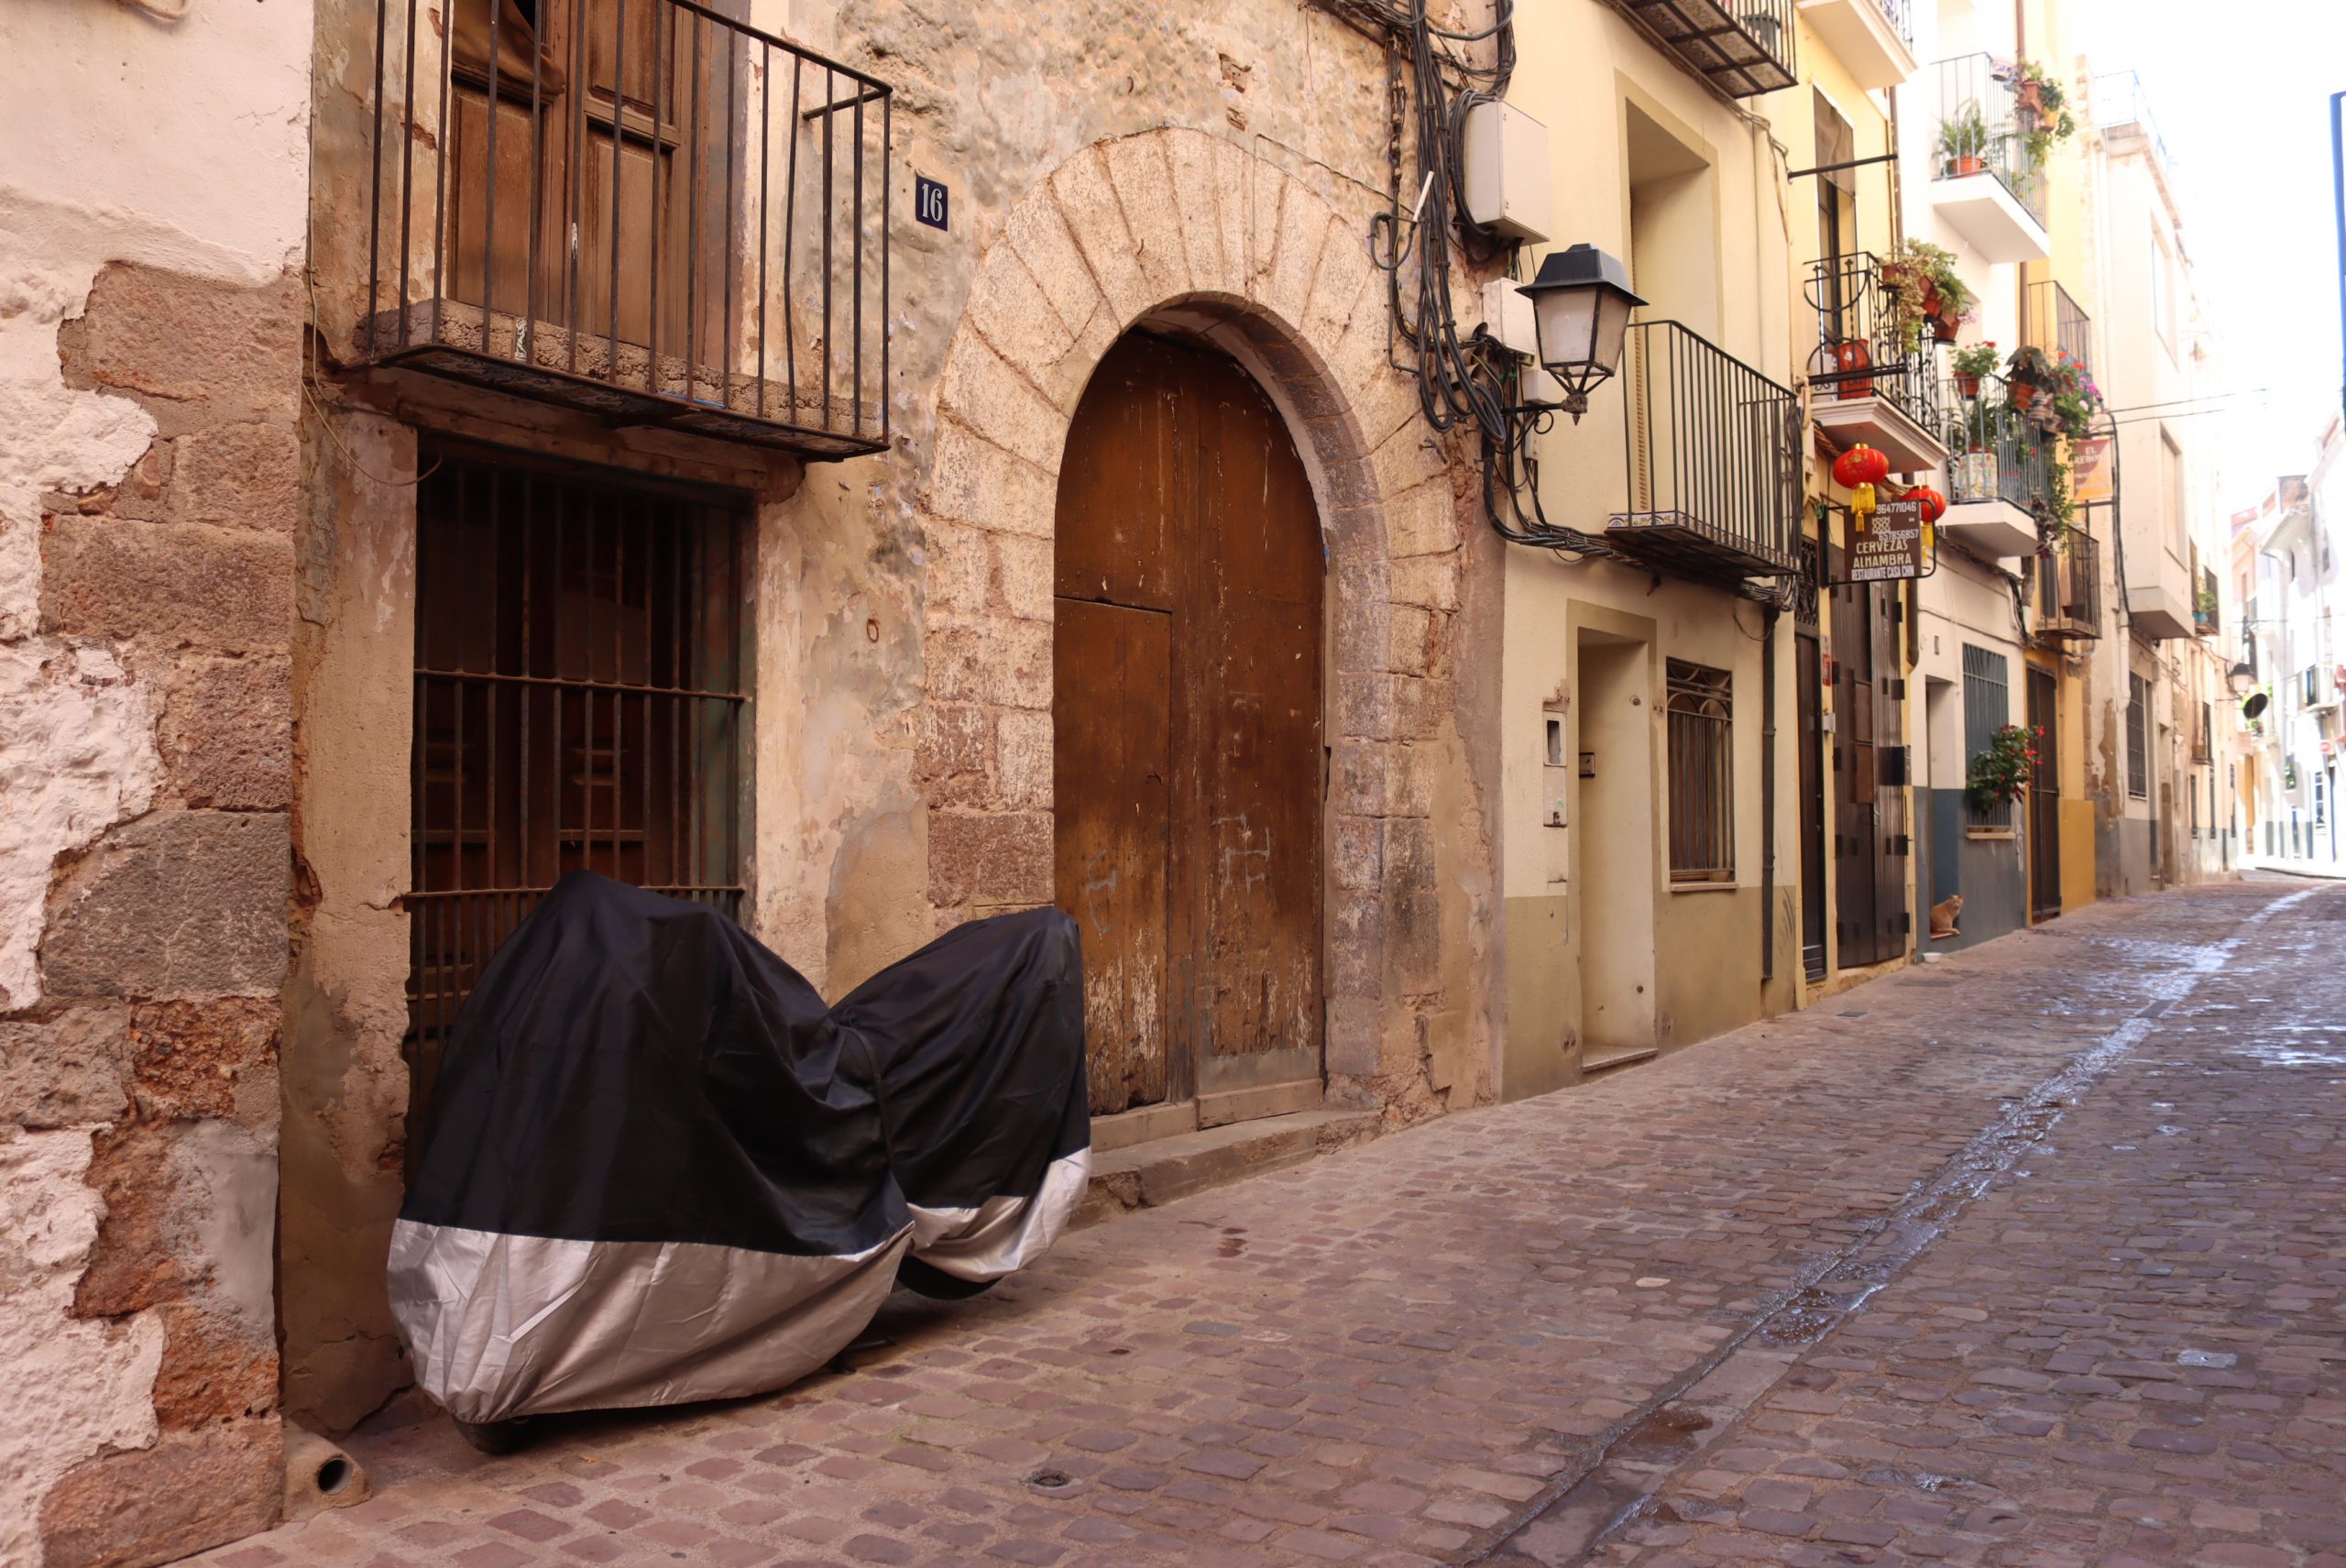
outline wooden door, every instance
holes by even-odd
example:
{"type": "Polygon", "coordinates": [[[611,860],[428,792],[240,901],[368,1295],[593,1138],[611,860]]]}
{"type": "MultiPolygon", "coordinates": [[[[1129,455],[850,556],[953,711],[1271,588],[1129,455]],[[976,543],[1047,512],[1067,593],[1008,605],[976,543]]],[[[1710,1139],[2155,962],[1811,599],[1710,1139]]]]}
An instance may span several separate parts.
{"type": "Polygon", "coordinates": [[[1823,659],[1819,637],[1803,630],[1795,633],[1796,696],[1802,901],[1802,959],[1804,974],[1813,981],[1823,979],[1826,971],[1826,823],[1822,715],[1823,659]]]}
{"type": "Polygon", "coordinates": [[[2025,720],[2036,735],[2037,763],[2033,767],[2027,806],[2029,873],[2031,919],[2049,918],[2061,913],[2058,770],[2055,675],[2050,671],[2031,665],[2026,668],[2025,720]]]}
{"type": "Polygon", "coordinates": [[[740,106],[741,44],[729,27],[661,0],[458,0],[451,72],[447,262],[450,296],[497,313],[576,327],[590,359],[598,338],[720,363],[728,302],[741,275],[726,268],[731,194],[742,175],[730,128],[740,106]]]}
{"type": "Polygon", "coordinates": [[[1209,352],[1135,334],[1103,358],[1069,429],[1058,499],[1054,701],[1057,901],[1083,927],[1094,1113],[1319,1080],[1321,1034],[1321,543],[1307,478],[1276,408],[1234,363],[1209,352]]]}
{"type": "Polygon", "coordinates": [[[1876,828],[1875,706],[1871,696],[1872,642],[1869,632],[1869,594],[1865,585],[1832,588],[1832,642],[1835,732],[1834,753],[1836,965],[1846,968],[1878,962],[1873,843],[1876,828]]]}
{"type": "Polygon", "coordinates": [[[1843,968],[1876,963],[1899,955],[1910,923],[1905,913],[1905,862],[1908,842],[1902,761],[1903,682],[1899,654],[1900,599],[1894,585],[1853,585],[1831,590],[1836,731],[1833,759],[1836,808],[1834,828],[1838,962],[1843,968]]]}

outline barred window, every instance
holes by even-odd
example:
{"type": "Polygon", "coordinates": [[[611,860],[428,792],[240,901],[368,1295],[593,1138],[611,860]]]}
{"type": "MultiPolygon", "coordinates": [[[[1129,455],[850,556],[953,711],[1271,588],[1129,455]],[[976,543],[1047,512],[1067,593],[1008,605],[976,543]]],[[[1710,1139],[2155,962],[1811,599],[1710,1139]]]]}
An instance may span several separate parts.
{"type": "Polygon", "coordinates": [[[2147,798],[2148,748],[2146,721],[2147,684],[2141,674],[2129,672],[2129,700],[2126,716],[2126,748],[2127,790],[2131,798],[2147,798]]]}
{"type": "MultiPolygon", "coordinates": [[[[1966,759],[1973,761],[1991,749],[1996,732],[2010,722],[2009,665],[2003,655],[1966,643],[1961,649],[1965,713],[1966,759]]],[[[1975,825],[2001,828],[2012,826],[2012,809],[2009,802],[1984,813],[1970,806],[1967,795],[1968,818],[1975,825]]]]}
{"type": "Polygon", "coordinates": [[[1673,883],[1731,883],[1734,879],[1732,806],[1731,679],[1730,673],[1672,659],[1668,664],[1667,727],[1668,730],[1670,873],[1673,883]]]}

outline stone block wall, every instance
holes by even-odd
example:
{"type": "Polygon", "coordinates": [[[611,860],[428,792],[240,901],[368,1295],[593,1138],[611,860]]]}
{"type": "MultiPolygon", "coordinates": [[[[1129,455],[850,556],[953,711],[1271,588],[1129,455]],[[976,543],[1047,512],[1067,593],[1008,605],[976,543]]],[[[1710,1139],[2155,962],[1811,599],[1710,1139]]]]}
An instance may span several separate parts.
{"type": "Polygon", "coordinates": [[[38,594],[0,647],[11,678],[0,696],[7,724],[9,929],[32,939],[7,953],[4,976],[6,1192],[13,1216],[48,1244],[16,1282],[27,1297],[10,1316],[8,1361],[90,1382],[65,1418],[85,1429],[59,1451],[24,1456],[25,1470],[46,1564],[156,1562],[267,1525],[281,1496],[273,1264],[279,1052],[291,882],[290,663],[301,297],[291,278],[258,286],[115,263],[52,332],[62,384],[150,437],[128,463],[52,464],[39,495],[38,594]]]}
{"type": "Polygon", "coordinates": [[[282,1488],[273,1280],[281,999],[289,950],[292,520],[301,476],[292,432],[301,392],[301,208],[308,12],[300,5],[202,9],[167,27],[126,7],[49,6],[11,18],[0,62],[0,1377],[9,1391],[0,1433],[0,1563],[139,1565],[169,1561],[273,1521],[282,1488]]]}

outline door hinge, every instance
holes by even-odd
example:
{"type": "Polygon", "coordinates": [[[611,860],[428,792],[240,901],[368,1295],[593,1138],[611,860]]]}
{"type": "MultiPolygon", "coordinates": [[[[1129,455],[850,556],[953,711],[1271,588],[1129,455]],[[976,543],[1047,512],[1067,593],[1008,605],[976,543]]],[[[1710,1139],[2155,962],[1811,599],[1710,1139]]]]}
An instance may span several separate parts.
{"type": "Polygon", "coordinates": [[[1902,910],[1898,915],[1895,934],[1902,937],[1910,935],[1912,930],[1912,912],[1902,910]]]}
{"type": "Polygon", "coordinates": [[[1902,624],[1904,606],[1902,599],[1891,597],[1889,601],[1889,618],[1893,625],[1902,624]]]}
{"type": "Polygon", "coordinates": [[[1890,677],[1887,682],[1890,696],[1893,701],[1903,702],[1907,695],[1907,683],[1904,677],[1890,677]]]}
{"type": "Polygon", "coordinates": [[[1911,836],[1904,834],[1900,834],[1892,837],[1890,841],[1889,854],[1894,857],[1902,857],[1911,854],[1911,836]]]}
{"type": "Polygon", "coordinates": [[[1878,784],[1888,786],[1903,786],[1909,783],[1910,749],[1903,745],[1878,747],[1878,784]]]}
{"type": "Polygon", "coordinates": [[[1845,839],[1843,834],[1836,831],[1834,837],[1834,854],[1836,859],[1846,854],[1845,839]]]}

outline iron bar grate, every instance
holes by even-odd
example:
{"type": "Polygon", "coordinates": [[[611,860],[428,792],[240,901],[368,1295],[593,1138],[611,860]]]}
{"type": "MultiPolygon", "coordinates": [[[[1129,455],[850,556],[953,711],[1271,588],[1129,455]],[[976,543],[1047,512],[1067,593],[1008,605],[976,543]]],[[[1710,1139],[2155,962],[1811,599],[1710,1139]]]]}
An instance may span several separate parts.
{"type": "Polygon", "coordinates": [[[418,488],[418,580],[411,819],[409,1035],[411,1149],[422,1128],[440,1055],[465,1001],[498,948],[563,874],[583,870],[740,914],[747,689],[741,509],[700,493],[641,487],[595,475],[443,451],[418,488]]]}

